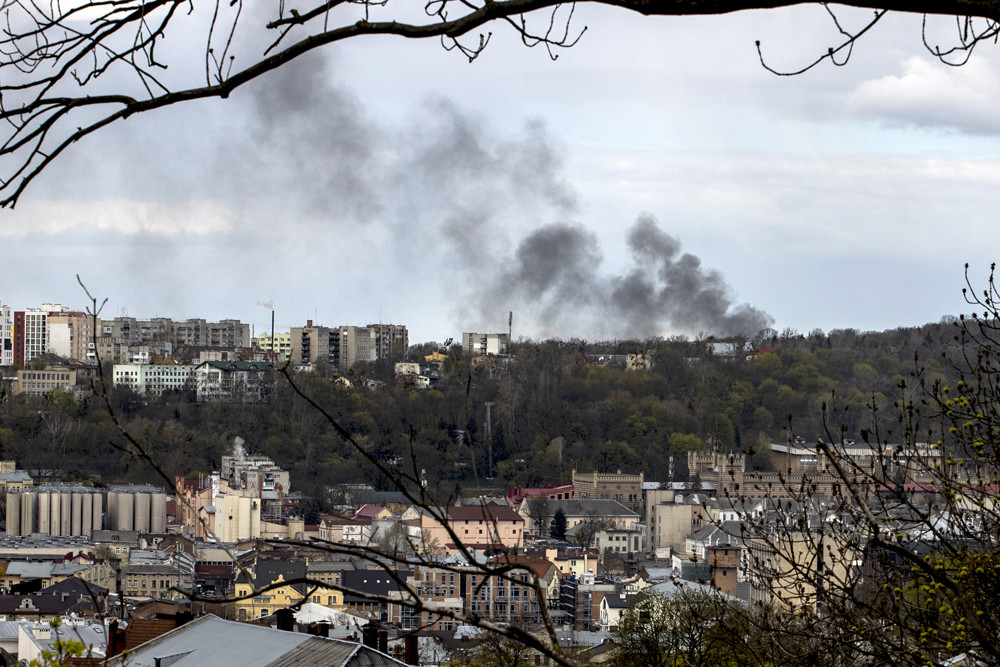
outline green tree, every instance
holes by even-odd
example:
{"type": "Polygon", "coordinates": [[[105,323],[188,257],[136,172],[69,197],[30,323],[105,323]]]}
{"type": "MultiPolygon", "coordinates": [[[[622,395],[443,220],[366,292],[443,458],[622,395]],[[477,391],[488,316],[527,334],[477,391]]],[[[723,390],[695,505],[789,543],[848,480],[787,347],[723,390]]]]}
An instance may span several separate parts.
{"type": "Polygon", "coordinates": [[[566,539],[566,534],[568,526],[567,518],[564,511],[560,508],[555,511],[550,528],[550,537],[561,541],[566,539]]]}

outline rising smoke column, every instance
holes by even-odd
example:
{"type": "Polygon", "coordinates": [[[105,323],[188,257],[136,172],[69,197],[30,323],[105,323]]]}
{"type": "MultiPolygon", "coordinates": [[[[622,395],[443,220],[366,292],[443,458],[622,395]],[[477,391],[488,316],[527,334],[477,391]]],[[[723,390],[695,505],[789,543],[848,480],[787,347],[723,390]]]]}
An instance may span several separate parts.
{"type": "Polygon", "coordinates": [[[753,335],[774,322],[768,314],[746,304],[734,304],[731,290],[720,271],[703,268],[699,258],[689,253],[682,253],[680,241],[662,231],[652,216],[643,214],[627,232],[626,241],[631,252],[632,267],[623,275],[603,275],[599,272],[602,256],[596,237],[582,226],[562,223],[544,226],[530,233],[520,242],[513,256],[500,261],[496,285],[477,297],[485,310],[500,310],[503,304],[537,322],[552,335],[570,337],[575,335],[604,337],[619,336],[641,338],[674,334],[753,335]]]}

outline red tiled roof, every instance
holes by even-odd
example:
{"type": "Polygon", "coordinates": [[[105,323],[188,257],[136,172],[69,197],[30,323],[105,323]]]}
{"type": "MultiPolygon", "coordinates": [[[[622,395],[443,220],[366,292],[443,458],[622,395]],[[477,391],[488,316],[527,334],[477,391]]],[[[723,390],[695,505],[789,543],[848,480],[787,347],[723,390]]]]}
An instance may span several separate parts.
{"type": "Polygon", "coordinates": [[[355,518],[373,518],[375,517],[384,510],[384,508],[377,506],[365,504],[355,513],[355,518]]]}

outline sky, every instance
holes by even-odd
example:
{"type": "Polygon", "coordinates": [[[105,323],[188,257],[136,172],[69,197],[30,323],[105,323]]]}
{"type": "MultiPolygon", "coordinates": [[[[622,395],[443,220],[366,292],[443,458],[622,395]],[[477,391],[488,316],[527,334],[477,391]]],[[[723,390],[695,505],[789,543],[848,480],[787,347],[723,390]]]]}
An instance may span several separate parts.
{"type": "MultiPolygon", "coordinates": [[[[5,250],[0,302],[18,309],[56,302],[81,310],[88,304],[75,276],[107,303],[101,316],[236,318],[269,330],[272,308],[279,332],[311,320],[321,325],[406,324],[413,342],[458,338],[464,331],[505,332],[512,311],[514,337],[592,340],[755,333],[762,328],[881,330],[922,324],[970,310],[961,297],[966,262],[974,285],[984,286],[1000,237],[992,222],[1000,175],[1000,69],[995,45],[983,45],[963,67],[949,67],[930,57],[921,40],[919,16],[890,16],[859,42],[846,66],[824,63],[801,76],[779,77],[762,68],[753,42],[760,40],[769,66],[795,71],[838,42],[823,7],[811,6],[714,17],[641,17],[619,9],[578,5],[572,26],[587,29],[576,45],[552,60],[543,48],[526,48],[510,28],[497,23],[488,47],[474,63],[437,42],[381,37],[345,41],[289,65],[222,100],[191,103],[131,118],[76,143],[28,189],[14,210],[0,210],[0,243],[5,250]]],[[[196,53],[204,37],[181,29],[169,33],[165,55],[196,53]]],[[[166,75],[180,81],[199,65],[182,59],[166,75]]],[[[872,12],[844,9],[837,14],[849,25],[861,24],[872,12]]],[[[941,23],[932,23],[932,39],[948,40],[941,23]]]]}

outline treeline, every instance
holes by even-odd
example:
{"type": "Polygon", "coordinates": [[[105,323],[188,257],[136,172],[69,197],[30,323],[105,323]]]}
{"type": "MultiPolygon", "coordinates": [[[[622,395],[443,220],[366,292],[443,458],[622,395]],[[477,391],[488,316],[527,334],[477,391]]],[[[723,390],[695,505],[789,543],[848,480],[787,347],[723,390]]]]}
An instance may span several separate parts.
{"type": "MultiPolygon", "coordinates": [[[[710,340],[588,341],[522,341],[513,345],[511,362],[474,365],[453,347],[434,388],[419,390],[395,381],[391,364],[381,363],[352,370],[350,387],[319,374],[297,374],[293,380],[336,419],[365,450],[389,467],[423,476],[442,498],[467,489],[568,482],[572,471],[644,471],[649,480],[687,480],[686,453],[693,449],[710,448],[751,453],[754,466],[769,467],[768,444],[795,435],[811,440],[824,433],[824,412],[853,439],[875,430],[891,441],[897,413],[890,409],[918,366],[930,377],[953,378],[944,356],[955,351],[957,329],[950,321],[882,332],[834,331],[827,333],[765,332],[754,340],[729,340],[737,354],[711,354],[710,340]],[[652,365],[647,373],[593,362],[592,355],[647,353],[652,365]]],[[[232,449],[235,436],[243,437],[250,453],[266,455],[291,471],[293,490],[324,499],[323,489],[342,482],[363,482],[390,489],[393,481],[373,469],[317,411],[304,402],[280,375],[276,375],[267,404],[197,404],[190,394],[176,393],[153,399],[115,388],[108,397],[116,417],[168,474],[196,475],[211,472],[232,449]]],[[[47,471],[57,477],[105,482],[162,482],[147,462],[129,453],[100,395],[80,404],[64,394],[38,400],[5,394],[0,411],[0,455],[32,471],[47,471]]],[[[438,348],[430,342],[409,350],[414,359],[438,348]]]]}

